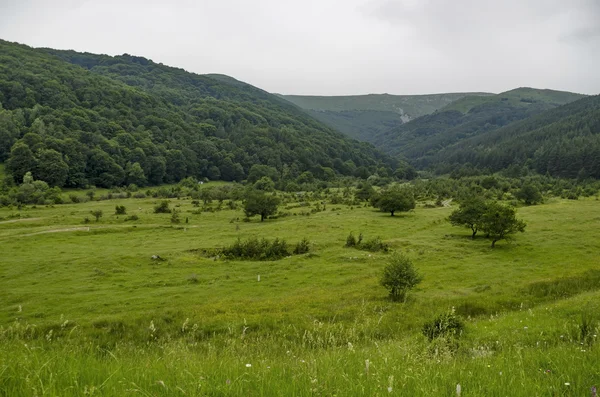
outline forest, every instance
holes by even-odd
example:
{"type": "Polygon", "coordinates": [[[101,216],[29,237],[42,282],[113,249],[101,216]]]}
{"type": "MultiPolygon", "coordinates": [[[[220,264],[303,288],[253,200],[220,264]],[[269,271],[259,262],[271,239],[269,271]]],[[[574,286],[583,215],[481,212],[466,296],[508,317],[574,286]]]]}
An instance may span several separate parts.
{"type": "Polygon", "coordinates": [[[409,167],[376,150],[372,145],[352,140],[313,119],[292,104],[254,87],[225,76],[200,76],[152,62],[145,58],[127,55],[116,57],[41,49],[0,41],[0,158],[15,183],[20,183],[29,170],[34,178],[58,187],[110,187],[134,184],[139,186],[178,182],[187,177],[215,180],[238,181],[246,179],[251,167],[256,164],[273,167],[282,181],[293,181],[304,173],[323,181],[340,175],[370,175],[377,172],[391,174],[398,169],[400,174],[409,167]]]}

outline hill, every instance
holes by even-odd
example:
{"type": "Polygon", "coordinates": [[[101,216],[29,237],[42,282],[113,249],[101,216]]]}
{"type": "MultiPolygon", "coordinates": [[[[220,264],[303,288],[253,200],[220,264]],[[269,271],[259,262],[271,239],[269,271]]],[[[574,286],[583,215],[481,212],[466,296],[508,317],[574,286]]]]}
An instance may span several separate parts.
{"type": "Polygon", "coordinates": [[[429,158],[425,159],[424,164],[434,167],[442,172],[446,172],[462,164],[470,164],[478,168],[496,171],[512,166],[522,167],[526,166],[541,174],[547,174],[558,177],[573,178],[600,178],[600,95],[586,98],[546,111],[522,121],[463,140],[444,148],[429,158]]]}
{"type": "Polygon", "coordinates": [[[416,95],[399,95],[377,94],[350,96],[313,96],[281,95],[281,97],[299,106],[312,116],[326,124],[356,139],[371,142],[373,136],[378,133],[400,125],[415,118],[431,113],[468,95],[474,97],[492,95],[484,93],[450,93],[446,94],[416,95]]]}
{"type": "Polygon", "coordinates": [[[155,63],[148,59],[130,55],[112,56],[34,48],[0,40],[0,126],[0,162],[7,161],[7,169],[18,182],[26,171],[32,171],[35,178],[45,180],[53,185],[75,187],[91,184],[104,187],[134,183],[142,185],[177,181],[189,176],[234,181],[245,179],[253,165],[262,164],[275,168],[282,179],[292,180],[307,170],[322,179],[352,174],[361,168],[372,172],[382,167],[392,170],[396,163],[369,145],[351,140],[310,117],[290,103],[255,87],[225,76],[203,76],[155,63]]]}
{"type": "Polygon", "coordinates": [[[420,166],[428,165],[427,159],[439,151],[462,140],[501,128],[519,120],[523,120],[548,110],[584,97],[583,95],[557,91],[520,88],[496,95],[483,97],[470,96],[464,97],[429,115],[423,116],[397,127],[377,134],[371,141],[377,146],[391,154],[404,156],[420,166]]]}

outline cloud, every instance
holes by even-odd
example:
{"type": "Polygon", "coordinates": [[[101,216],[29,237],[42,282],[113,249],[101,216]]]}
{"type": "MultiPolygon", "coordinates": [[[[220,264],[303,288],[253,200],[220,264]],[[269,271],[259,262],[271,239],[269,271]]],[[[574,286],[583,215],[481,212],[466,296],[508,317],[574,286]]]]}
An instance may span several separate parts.
{"type": "Polygon", "coordinates": [[[112,54],[130,53],[198,73],[221,73],[228,74],[272,92],[307,94],[358,94],[380,92],[402,94],[459,91],[501,91],[524,85],[592,93],[600,92],[600,81],[594,69],[598,62],[598,29],[600,18],[600,1],[596,0],[399,0],[173,0],[54,0],[24,0],[13,2],[0,0],[0,37],[30,45],[112,54]]]}

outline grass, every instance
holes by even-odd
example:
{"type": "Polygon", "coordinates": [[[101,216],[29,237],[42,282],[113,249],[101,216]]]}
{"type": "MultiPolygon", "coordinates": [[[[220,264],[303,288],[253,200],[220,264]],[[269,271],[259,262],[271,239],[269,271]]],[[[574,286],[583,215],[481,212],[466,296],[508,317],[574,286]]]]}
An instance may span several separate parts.
{"type": "Polygon", "coordinates": [[[171,225],[170,214],[153,214],[157,199],[124,199],[19,209],[0,208],[0,377],[0,396],[39,395],[335,395],[387,395],[389,387],[395,395],[453,395],[459,382],[465,395],[589,395],[591,385],[600,386],[600,356],[596,342],[600,317],[600,284],[589,281],[596,280],[600,207],[596,200],[551,200],[545,205],[520,208],[518,213],[529,225],[512,243],[500,242],[494,250],[483,237],[472,241],[468,229],[452,228],[445,220],[452,208],[419,208],[396,218],[365,207],[339,205],[306,217],[293,213],[301,209],[280,210],[289,214],[274,220],[244,222],[241,209],[199,213],[189,199],[170,199],[170,207],[180,210],[181,224],[171,225]],[[390,254],[343,248],[349,233],[379,236],[391,249],[407,254],[425,279],[404,304],[390,303],[378,280],[390,254]],[[311,252],[274,261],[240,261],[209,258],[199,252],[229,246],[239,238],[281,238],[293,244],[306,236],[311,241],[311,252]],[[465,319],[466,331],[458,341],[439,340],[429,343],[421,333],[421,325],[453,307],[465,319]],[[114,216],[115,205],[125,205],[128,215],[114,216]],[[96,223],[89,211],[102,209],[104,216],[96,223]],[[139,221],[125,221],[125,216],[138,215],[139,221]]]}

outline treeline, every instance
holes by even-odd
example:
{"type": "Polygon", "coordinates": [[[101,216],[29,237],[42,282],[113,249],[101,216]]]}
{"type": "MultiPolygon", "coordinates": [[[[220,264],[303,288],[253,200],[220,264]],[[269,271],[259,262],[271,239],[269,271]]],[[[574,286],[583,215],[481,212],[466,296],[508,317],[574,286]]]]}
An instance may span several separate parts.
{"type": "MultiPolygon", "coordinates": [[[[375,173],[393,174],[398,167],[397,162],[379,152],[370,145],[353,141],[330,129],[278,97],[225,76],[201,76],[154,63],[144,58],[126,55],[115,57],[40,49],[0,41],[0,162],[6,162],[6,170],[17,184],[30,171],[35,179],[45,181],[52,186],[81,187],[90,185],[109,187],[133,184],[140,186],[176,182],[187,177],[240,181],[247,178],[253,164],[267,165],[277,170],[280,179],[293,180],[308,171],[316,178],[326,180],[342,175],[367,177],[375,173]]],[[[400,176],[410,167],[400,164],[400,176]]]]}

